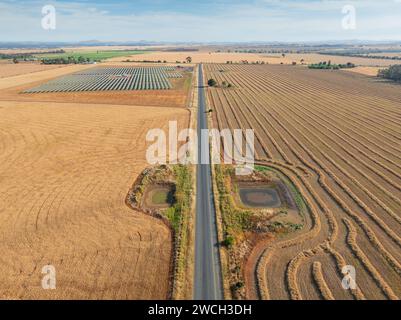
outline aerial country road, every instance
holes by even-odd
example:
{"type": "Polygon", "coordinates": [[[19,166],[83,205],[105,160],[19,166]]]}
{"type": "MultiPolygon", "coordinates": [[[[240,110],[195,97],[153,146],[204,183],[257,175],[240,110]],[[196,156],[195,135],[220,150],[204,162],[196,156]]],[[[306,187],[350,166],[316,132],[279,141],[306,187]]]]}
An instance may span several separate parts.
{"type": "MultiPolygon", "coordinates": [[[[223,291],[221,270],[220,257],[218,245],[217,229],[216,218],[212,185],[211,169],[210,164],[203,164],[201,160],[203,156],[209,154],[208,145],[203,146],[199,142],[198,149],[197,186],[196,223],[195,265],[194,300],[223,300],[223,291]]],[[[205,101],[205,94],[203,84],[203,77],[202,64],[199,67],[199,96],[198,137],[202,136],[202,130],[208,129],[208,125],[205,101]]]]}

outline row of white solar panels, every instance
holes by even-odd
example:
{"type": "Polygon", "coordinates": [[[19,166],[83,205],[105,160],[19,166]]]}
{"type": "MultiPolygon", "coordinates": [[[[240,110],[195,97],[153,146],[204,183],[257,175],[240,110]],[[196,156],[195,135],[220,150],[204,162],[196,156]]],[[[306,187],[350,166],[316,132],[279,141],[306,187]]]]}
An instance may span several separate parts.
{"type": "Polygon", "coordinates": [[[173,72],[177,69],[173,67],[132,67],[128,68],[96,68],[82,71],[53,80],[32,89],[24,91],[24,93],[68,92],[101,91],[141,90],[167,90],[172,88],[169,78],[179,78],[183,76],[178,72],[173,72]]]}

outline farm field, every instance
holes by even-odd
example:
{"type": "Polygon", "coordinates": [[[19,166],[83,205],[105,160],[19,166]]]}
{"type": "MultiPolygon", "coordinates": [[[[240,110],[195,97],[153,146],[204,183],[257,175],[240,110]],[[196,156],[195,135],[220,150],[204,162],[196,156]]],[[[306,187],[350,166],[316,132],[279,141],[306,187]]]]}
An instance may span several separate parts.
{"type": "MultiPolygon", "coordinates": [[[[286,54],[285,60],[291,63],[290,61],[294,61],[299,63],[302,58],[306,64],[318,63],[322,61],[330,61],[334,64],[345,64],[349,62],[353,63],[358,66],[372,66],[385,67],[394,64],[394,61],[385,59],[375,59],[355,57],[340,56],[330,55],[311,53],[304,54],[286,54]]],[[[276,61],[280,61],[282,59],[280,56],[276,56],[276,61]]],[[[270,63],[274,64],[273,62],[270,63]]]]}
{"type": "Polygon", "coordinates": [[[201,47],[200,51],[192,52],[167,52],[155,51],[144,54],[140,54],[128,57],[120,58],[120,57],[109,59],[110,62],[119,62],[127,60],[127,59],[139,61],[145,60],[154,61],[166,61],[172,63],[185,61],[188,56],[192,57],[192,63],[225,63],[228,61],[232,61],[236,64],[246,59],[249,63],[256,62],[264,62],[270,64],[291,64],[294,62],[307,64],[318,63],[322,61],[327,61],[331,60],[333,64],[346,64],[348,61],[362,66],[388,66],[394,63],[390,60],[380,59],[369,59],[353,57],[346,57],[325,55],[309,53],[301,54],[286,54],[284,57],[280,54],[261,54],[251,53],[219,52],[215,52],[215,49],[207,50],[201,47]]]}
{"type": "Polygon", "coordinates": [[[376,53],[370,54],[368,55],[378,56],[378,55],[390,57],[392,58],[393,57],[397,57],[401,58],[401,52],[379,52],[381,53],[376,53]]]}
{"type": "Polygon", "coordinates": [[[4,78],[31,73],[32,73],[60,68],[63,66],[55,65],[43,65],[35,63],[22,63],[18,64],[10,63],[0,63],[0,78],[4,78]]]}
{"type": "Polygon", "coordinates": [[[107,93],[80,100],[73,96],[78,93],[67,93],[35,94],[29,98],[21,93],[23,88],[32,88],[56,78],[66,76],[75,72],[88,72],[93,66],[73,65],[0,79],[0,250],[2,254],[0,261],[0,299],[168,299],[171,293],[172,237],[170,229],[161,221],[131,209],[126,203],[127,194],[140,173],[149,166],[146,160],[146,135],[149,129],[158,128],[166,130],[170,121],[178,121],[178,130],[189,127],[189,112],[185,108],[191,85],[191,72],[186,73],[185,78],[171,78],[173,86],[180,89],[168,90],[170,95],[163,95],[161,90],[145,90],[139,95],[113,95],[107,100],[107,93]],[[57,274],[57,290],[43,291],[41,284],[43,267],[49,264],[55,265],[57,274]]]}
{"type": "Polygon", "coordinates": [[[0,78],[0,90],[7,89],[14,87],[27,85],[29,86],[36,82],[40,83],[58,77],[71,73],[84,70],[93,67],[88,65],[70,65],[54,68],[45,68],[41,71],[38,71],[30,74],[26,73],[0,78]]]}
{"type": "Polygon", "coordinates": [[[261,243],[244,256],[252,257],[242,263],[247,299],[396,299],[401,297],[401,125],[401,92],[398,85],[386,83],[355,73],[314,70],[296,66],[205,64],[205,80],[213,78],[220,84],[224,81],[232,84],[232,88],[208,88],[208,97],[215,127],[235,129],[255,129],[255,143],[257,163],[277,170],[290,179],[308,205],[307,216],[302,230],[261,243]],[[341,283],[343,277],[342,268],[347,265],[355,266],[357,290],[343,290],[341,283]]]}

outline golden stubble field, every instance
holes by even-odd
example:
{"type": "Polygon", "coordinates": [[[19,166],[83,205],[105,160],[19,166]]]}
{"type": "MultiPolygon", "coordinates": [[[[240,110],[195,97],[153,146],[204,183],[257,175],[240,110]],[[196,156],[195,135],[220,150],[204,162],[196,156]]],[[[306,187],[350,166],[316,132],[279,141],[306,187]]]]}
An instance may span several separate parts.
{"type": "MultiPolygon", "coordinates": [[[[0,106],[0,299],[163,299],[168,298],[172,247],[170,230],[160,221],[134,211],[125,204],[126,195],[140,172],[148,166],[145,159],[147,146],[145,138],[149,129],[156,128],[166,129],[170,120],[177,120],[181,129],[188,126],[189,112],[183,108],[94,104],[29,101],[10,101],[2,100],[0,106]],[[49,264],[56,268],[57,289],[48,291],[41,288],[42,268],[49,264]]],[[[35,73],[35,79],[29,81],[30,75],[1,79],[0,86],[9,87],[12,83],[23,84],[60,75],[65,68],[35,73]]],[[[67,66],[68,73],[80,68],[67,66]]]]}
{"type": "MultiPolygon", "coordinates": [[[[2,70],[0,64],[0,100],[11,101],[42,102],[66,102],[86,104],[86,103],[101,104],[118,104],[140,106],[171,107],[184,108],[188,105],[189,93],[191,83],[192,73],[188,70],[182,78],[174,79],[170,79],[173,88],[169,90],[148,90],[126,91],[69,92],[24,94],[21,92],[40,85],[49,80],[69,74],[90,68],[105,67],[126,67],[126,64],[120,64],[102,63],[98,65],[80,65],[60,66],[56,69],[45,69],[41,72],[36,72],[32,74],[21,74],[17,76],[1,78],[2,70]]],[[[135,64],[135,66],[144,66],[139,64],[135,64]]]]}
{"type": "Polygon", "coordinates": [[[265,245],[265,250],[260,250],[249,270],[244,270],[248,298],[275,299],[397,299],[401,297],[401,144],[401,93],[399,85],[382,82],[375,79],[353,73],[316,70],[290,66],[274,66],[214,65],[205,65],[206,79],[213,78],[219,82],[226,81],[233,85],[231,89],[215,88],[207,89],[215,126],[221,128],[254,128],[255,134],[256,156],[259,164],[272,167],[289,177],[302,194],[309,207],[303,231],[281,237],[265,245]],[[356,290],[345,290],[341,283],[343,277],[342,270],[348,264],[356,269],[356,290]]]}
{"type": "Polygon", "coordinates": [[[391,60],[381,59],[370,59],[354,57],[346,57],[325,55],[312,53],[298,54],[286,54],[284,57],[280,54],[266,54],[246,53],[224,52],[215,52],[214,49],[209,51],[201,47],[201,50],[192,52],[170,52],[154,51],[127,57],[119,57],[108,60],[110,62],[118,62],[125,61],[128,59],[138,61],[146,60],[151,61],[166,61],[170,63],[175,63],[176,61],[183,62],[189,56],[192,58],[192,63],[225,63],[230,60],[234,63],[239,63],[245,60],[250,63],[255,62],[264,62],[270,64],[291,64],[295,62],[298,64],[305,64],[318,63],[322,61],[330,61],[334,64],[346,64],[348,61],[360,66],[388,66],[395,63],[391,60]]]}

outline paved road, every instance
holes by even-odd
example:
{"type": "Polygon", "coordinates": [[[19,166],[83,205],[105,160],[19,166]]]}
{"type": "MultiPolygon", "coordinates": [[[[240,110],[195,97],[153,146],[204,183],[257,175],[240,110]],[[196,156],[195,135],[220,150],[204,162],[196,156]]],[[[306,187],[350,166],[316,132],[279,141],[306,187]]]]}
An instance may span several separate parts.
{"type": "MultiPolygon", "coordinates": [[[[212,186],[211,169],[210,165],[199,164],[197,172],[197,202],[196,225],[195,262],[195,271],[194,296],[195,300],[223,300],[223,295],[221,269],[219,252],[218,247],[216,217],[213,197],[212,186]]],[[[201,138],[201,130],[208,128],[205,100],[205,93],[203,87],[203,78],[202,69],[200,65],[199,72],[199,105],[198,128],[198,137],[201,138]]],[[[200,162],[201,157],[204,152],[199,142],[198,157],[200,162]]]]}

